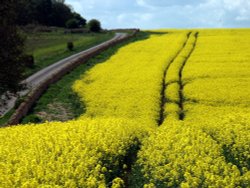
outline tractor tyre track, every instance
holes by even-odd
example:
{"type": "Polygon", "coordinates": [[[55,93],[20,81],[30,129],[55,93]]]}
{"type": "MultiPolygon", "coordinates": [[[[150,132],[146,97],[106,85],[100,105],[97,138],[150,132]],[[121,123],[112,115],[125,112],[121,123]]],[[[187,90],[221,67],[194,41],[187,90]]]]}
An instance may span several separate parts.
{"type": "Polygon", "coordinates": [[[168,65],[165,70],[163,74],[162,86],[161,95],[160,109],[160,113],[158,123],[159,126],[163,123],[165,118],[164,115],[164,106],[166,102],[166,97],[164,93],[165,93],[166,87],[165,76],[166,78],[167,72],[168,70],[171,65],[179,55],[185,47],[187,44],[189,38],[191,34],[191,33],[190,31],[187,35],[187,37],[184,43],[183,44],[183,45],[168,65]]]}
{"type": "Polygon", "coordinates": [[[184,106],[185,99],[184,94],[184,90],[183,92],[185,84],[183,81],[183,71],[186,64],[189,59],[194,51],[197,43],[198,35],[200,33],[196,32],[194,36],[195,36],[195,41],[194,41],[192,49],[191,48],[190,52],[185,60],[182,65],[179,72],[179,82],[180,86],[179,95],[180,99],[179,106],[180,109],[179,120],[184,120],[185,117],[184,106]]]}

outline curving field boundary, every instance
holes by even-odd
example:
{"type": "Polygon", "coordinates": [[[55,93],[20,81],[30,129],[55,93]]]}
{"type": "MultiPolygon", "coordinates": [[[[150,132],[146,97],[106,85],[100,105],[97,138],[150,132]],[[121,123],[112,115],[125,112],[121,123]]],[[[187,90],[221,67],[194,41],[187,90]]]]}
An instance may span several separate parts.
{"type": "Polygon", "coordinates": [[[139,31],[139,29],[133,29],[130,34],[123,35],[115,38],[87,51],[87,52],[75,57],[71,60],[70,60],[65,64],[64,64],[58,68],[52,73],[50,73],[48,77],[42,81],[33,83],[32,84],[33,87],[29,93],[26,97],[26,98],[15,111],[13,115],[11,117],[7,124],[8,126],[17,125],[20,121],[29,111],[34,104],[46,90],[49,86],[50,85],[56,82],[60,79],[66,74],[68,73],[81,64],[84,63],[92,57],[117,44],[127,40],[134,37],[139,31]]]}

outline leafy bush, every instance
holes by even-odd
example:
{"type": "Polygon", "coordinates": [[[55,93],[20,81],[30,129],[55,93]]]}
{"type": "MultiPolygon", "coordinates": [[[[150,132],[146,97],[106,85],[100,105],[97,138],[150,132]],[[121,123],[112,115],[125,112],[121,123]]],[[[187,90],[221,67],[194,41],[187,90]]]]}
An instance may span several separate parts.
{"type": "Polygon", "coordinates": [[[70,29],[78,28],[79,26],[79,21],[76,19],[75,18],[68,20],[66,23],[66,27],[70,29]]]}
{"type": "Polygon", "coordinates": [[[88,27],[90,31],[95,32],[100,32],[101,30],[101,25],[100,21],[96,20],[97,19],[93,19],[88,22],[88,27]]]}
{"type": "Polygon", "coordinates": [[[67,47],[69,51],[73,51],[74,45],[72,41],[71,41],[67,43],[67,47]]]}
{"type": "Polygon", "coordinates": [[[41,122],[41,118],[34,114],[30,115],[26,117],[25,118],[23,121],[25,123],[40,123],[41,122]]]}

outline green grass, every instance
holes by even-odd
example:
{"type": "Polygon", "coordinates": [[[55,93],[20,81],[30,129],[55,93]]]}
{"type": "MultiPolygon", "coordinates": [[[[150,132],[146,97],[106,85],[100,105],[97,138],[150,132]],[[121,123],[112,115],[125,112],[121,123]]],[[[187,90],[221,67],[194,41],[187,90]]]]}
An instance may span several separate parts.
{"type": "Polygon", "coordinates": [[[35,66],[32,68],[26,68],[25,73],[25,78],[44,68],[62,59],[81,51],[87,49],[107,40],[112,38],[115,34],[111,32],[103,33],[94,33],[72,34],[65,34],[61,31],[56,32],[46,33],[38,33],[28,34],[26,42],[26,53],[34,55],[35,61],[35,66]],[[67,42],[71,40],[74,44],[74,50],[70,52],[67,48],[67,42]]]}
{"type": "Polygon", "coordinates": [[[6,123],[7,125],[7,123],[11,116],[14,112],[14,109],[11,110],[2,117],[0,119],[0,127],[3,127],[6,123]]]}
{"type": "Polygon", "coordinates": [[[22,121],[22,123],[35,122],[43,122],[47,120],[50,121],[64,121],[76,118],[83,114],[85,110],[85,104],[81,103],[78,96],[73,92],[72,87],[73,83],[82,75],[87,71],[96,65],[103,62],[112,56],[121,47],[132,42],[145,39],[149,36],[149,33],[145,33],[141,32],[136,37],[108,49],[78,67],[70,73],[62,78],[61,80],[56,83],[51,85],[48,89],[37,102],[34,107],[26,117],[22,121]]]}
{"type": "MultiPolygon", "coordinates": [[[[115,34],[111,32],[101,33],[95,33],[73,34],[64,34],[63,30],[60,30],[56,32],[46,33],[31,33],[27,34],[27,38],[25,46],[25,51],[29,54],[33,54],[35,59],[35,64],[34,68],[26,68],[25,73],[25,78],[44,68],[60,60],[83,50],[87,49],[107,40],[112,38],[115,34]],[[67,41],[74,41],[74,51],[68,51],[67,49],[67,41]]],[[[0,127],[7,123],[9,119],[14,112],[14,108],[4,116],[0,118],[0,127]]],[[[37,120],[35,117],[31,117],[32,121],[37,120]]],[[[63,96],[66,98],[70,97],[69,95],[67,96],[63,96]]],[[[80,112],[75,111],[76,114],[80,112]]],[[[66,76],[66,82],[68,81],[66,76]]],[[[59,96],[63,98],[60,94],[59,96]]]]}

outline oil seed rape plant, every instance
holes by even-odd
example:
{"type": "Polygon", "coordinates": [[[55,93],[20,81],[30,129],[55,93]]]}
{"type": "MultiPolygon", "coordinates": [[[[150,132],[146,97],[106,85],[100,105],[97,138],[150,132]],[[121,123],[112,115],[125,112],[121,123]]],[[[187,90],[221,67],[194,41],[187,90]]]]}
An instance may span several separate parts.
{"type": "Polygon", "coordinates": [[[185,42],[183,47],[180,52],[171,64],[166,73],[165,80],[166,88],[164,92],[165,98],[166,98],[166,102],[164,106],[164,114],[165,118],[170,118],[179,119],[182,110],[180,107],[182,101],[181,96],[182,79],[181,77],[183,68],[185,64],[192,52],[195,46],[198,33],[196,32],[191,32],[187,34],[187,41],[185,42]]]}
{"type": "Polygon", "coordinates": [[[203,118],[210,119],[210,113],[220,118],[223,118],[225,114],[236,113],[241,112],[242,114],[250,112],[250,63],[250,58],[249,54],[250,48],[250,31],[244,29],[238,30],[201,30],[199,36],[196,48],[185,67],[183,73],[183,79],[186,84],[184,88],[185,105],[184,105],[187,112],[187,119],[203,118]],[[217,111],[217,113],[213,113],[213,111],[217,111]]]}
{"type": "Polygon", "coordinates": [[[159,111],[163,76],[164,72],[186,40],[186,31],[178,33],[152,35],[149,39],[130,44],[120,50],[104,63],[97,65],[74,84],[73,89],[79,95],[86,107],[86,113],[82,116],[87,117],[121,117],[131,119],[136,119],[144,124],[155,125],[159,117],[159,111]]]}
{"type": "MultiPolygon", "coordinates": [[[[144,140],[136,163],[137,168],[141,168],[144,175],[144,187],[245,187],[250,187],[250,168],[249,164],[250,158],[250,133],[249,78],[249,68],[250,56],[246,49],[250,49],[249,31],[239,30],[218,31],[218,32],[201,30],[194,51],[183,68],[181,81],[179,71],[181,66],[181,62],[185,61],[185,55],[182,60],[182,53],[185,53],[185,47],[170,66],[166,75],[166,85],[165,95],[166,99],[165,110],[166,119],[160,128],[150,134],[149,138],[144,140]],[[183,95],[184,111],[186,112],[184,122],[178,121],[178,114],[180,109],[178,105],[180,101],[180,82],[182,82],[184,89],[183,95]]],[[[143,187],[143,183],[139,186],[143,187]]]]}
{"type": "Polygon", "coordinates": [[[186,34],[185,32],[178,34],[154,36],[147,40],[129,45],[119,51],[108,61],[95,67],[81,80],[77,81],[74,87],[75,91],[81,96],[83,100],[87,100],[87,113],[78,120],[66,122],[56,122],[46,123],[38,126],[34,125],[29,125],[21,127],[8,128],[0,130],[0,157],[0,187],[36,187],[41,186],[64,187],[104,187],[113,183],[113,187],[118,187],[124,184],[123,180],[119,177],[115,177],[115,174],[119,174],[120,168],[125,156],[134,145],[138,145],[138,140],[142,140],[153,128],[158,115],[158,102],[160,98],[161,80],[165,68],[171,61],[178,49],[178,47],[183,45],[183,39],[186,34]],[[144,123],[140,123],[132,119],[142,119],[148,117],[144,123]],[[94,117],[92,120],[85,117],[94,117]],[[151,53],[156,55],[150,57],[151,53]],[[147,92],[147,98],[144,97],[147,92]],[[165,39],[165,43],[161,42],[165,39]]]}
{"type": "Polygon", "coordinates": [[[245,177],[250,181],[250,176],[249,172],[250,166],[250,146],[249,142],[250,138],[250,119],[250,102],[249,98],[250,94],[250,71],[250,57],[248,52],[250,49],[250,30],[220,30],[216,32],[206,31],[201,31],[197,46],[189,62],[185,67],[183,76],[186,83],[184,90],[184,94],[186,101],[184,105],[186,113],[186,121],[193,125],[200,127],[215,140],[220,144],[227,161],[237,166],[241,173],[245,177]]]}
{"type": "Polygon", "coordinates": [[[198,40],[195,31],[170,30],[154,32],[148,39],[130,44],[122,48],[114,55],[104,62],[95,66],[74,83],[73,89],[80,97],[82,102],[86,104],[86,113],[76,120],[65,122],[48,122],[38,125],[33,124],[0,129],[0,187],[6,188],[13,187],[111,187],[116,188],[130,186],[150,188],[161,187],[250,187],[250,175],[249,167],[250,155],[250,136],[249,75],[250,57],[248,51],[250,47],[250,30],[203,30],[199,30],[198,40]],[[161,126],[157,124],[162,108],[164,102],[164,113],[166,117],[161,126]],[[134,163],[130,164],[129,158],[133,149],[140,147],[139,153],[133,152],[133,157],[137,157],[134,163]],[[186,119],[179,121],[179,113],[184,109],[186,119]],[[128,185],[130,178],[135,179],[134,184],[128,185]],[[165,102],[160,100],[164,95],[165,102]],[[166,82],[166,88],[162,86],[166,82]]]}
{"type": "Polygon", "coordinates": [[[146,129],[139,129],[137,123],[128,120],[116,119],[96,119],[92,120],[88,119],[65,122],[66,123],[56,122],[47,123],[40,125],[31,125],[19,127],[0,129],[0,188],[21,187],[37,187],[41,186],[60,187],[106,187],[107,182],[112,180],[112,174],[118,174],[119,165],[123,163],[123,159],[126,154],[133,145],[137,145],[137,140],[144,136],[146,129]]]}
{"type": "MultiPolygon", "coordinates": [[[[246,144],[249,137],[246,133],[241,136],[238,134],[236,140],[235,146],[231,147],[237,157],[238,153],[243,153],[241,164],[246,165],[240,170],[235,164],[228,162],[225,157],[222,145],[226,144],[230,144],[230,141],[223,141],[223,139],[230,138],[232,134],[225,137],[221,127],[226,126],[225,124],[221,124],[217,127],[217,123],[215,127],[221,131],[216,134],[212,134],[219,140],[216,140],[202,129],[208,129],[214,133],[212,127],[202,126],[195,126],[179,121],[167,121],[157,131],[151,134],[149,138],[144,141],[138,155],[137,165],[141,167],[147,182],[144,187],[207,187],[211,186],[218,187],[248,187],[249,185],[250,176],[245,159],[248,157],[249,161],[249,147],[242,147],[241,141],[246,144]]],[[[239,122],[230,122],[232,127],[236,126],[239,122]]],[[[237,133],[242,133],[243,129],[237,133]]],[[[225,133],[230,133],[230,130],[225,133]]]]}

